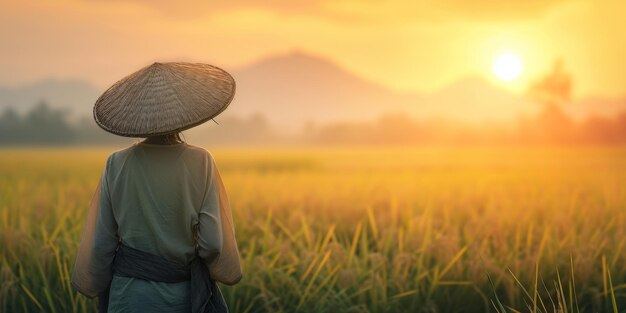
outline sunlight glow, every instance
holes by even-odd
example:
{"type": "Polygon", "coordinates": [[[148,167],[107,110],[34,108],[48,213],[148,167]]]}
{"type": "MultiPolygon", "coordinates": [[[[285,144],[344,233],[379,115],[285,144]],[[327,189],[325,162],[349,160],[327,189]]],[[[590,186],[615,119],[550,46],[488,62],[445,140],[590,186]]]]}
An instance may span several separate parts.
{"type": "Polygon", "coordinates": [[[496,76],[500,79],[504,81],[512,81],[519,77],[523,69],[523,65],[520,57],[514,54],[510,53],[506,53],[497,57],[493,64],[493,71],[496,76]]]}

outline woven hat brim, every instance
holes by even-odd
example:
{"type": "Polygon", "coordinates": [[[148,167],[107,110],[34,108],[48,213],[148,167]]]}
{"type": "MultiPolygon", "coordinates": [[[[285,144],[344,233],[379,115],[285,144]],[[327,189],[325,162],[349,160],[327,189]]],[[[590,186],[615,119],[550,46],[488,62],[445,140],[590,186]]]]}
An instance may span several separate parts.
{"type": "Polygon", "coordinates": [[[236,88],[235,80],[229,73],[222,69],[211,65],[198,63],[156,63],[127,76],[114,84],[101,95],[94,105],[93,114],[96,124],[104,130],[113,134],[126,137],[146,137],[162,135],[186,130],[199,125],[214,118],[228,108],[234,97],[236,88]],[[174,104],[165,101],[167,105],[153,106],[141,102],[151,101],[156,102],[163,100],[158,96],[158,92],[164,92],[166,98],[175,99],[174,104]],[[186,110],[187,115],[182,118],[176,115],[186,110]],[[141,115],[150,115],[154,120],[146,122],[146,117],[141,115]],[[189,92],[185,92],[186,85],[192,86],[189,92]]]}

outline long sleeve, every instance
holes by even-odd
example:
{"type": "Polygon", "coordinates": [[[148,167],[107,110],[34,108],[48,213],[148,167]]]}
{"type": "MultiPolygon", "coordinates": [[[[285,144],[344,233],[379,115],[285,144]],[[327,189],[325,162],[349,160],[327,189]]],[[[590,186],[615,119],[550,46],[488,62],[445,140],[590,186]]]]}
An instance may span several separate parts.
{"type": "Polygon", "coordinates": [[[237,246],[230,204],[222,181],[214,161],[209,153],[207,170],[208,180],[206,193],[198,217],[198,252],[200,257],[204,259],[209,269],[211,277],[215,280],[228,285],[233,285],[239,282],[242,277],[239,252],[237,246]]]}
{"type": "Polygon", "coordinates": [[[112,274],[111,267],[119,240],[117,232],[118,227],[112,211],[107,175],[107,171],[110,165],[111,157],[109,157],[94,195],[91,202],[83,228],[82,236],[72,277],[72,285],[75,290],[91,298],[96,296],[107,288],[112,278],[112,274]]]}

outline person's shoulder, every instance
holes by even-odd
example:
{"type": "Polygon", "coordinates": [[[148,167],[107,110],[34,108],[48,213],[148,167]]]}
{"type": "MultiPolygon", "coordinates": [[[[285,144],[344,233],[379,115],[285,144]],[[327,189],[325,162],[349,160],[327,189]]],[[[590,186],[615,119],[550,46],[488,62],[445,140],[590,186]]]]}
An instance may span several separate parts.
{"type": "Polygon", "coordinates": [[[212,155],[211,155],[210,151],[202,147],[197,146],[188,144],[186,144],[186,148],[188,152],[194,155],[205,157],[209,159],[212,159],[212,155]]]}
{"type": "Polygon", "coordinates": [[[188,162],[192,162],[196,164],[203,164],[207,165],[213,163],[213,157],[210,151],[202,147],[192,145],[188,144],[184,144],[186,145],[185,158],[188,162]]]}
{"type": "Polygon", "coordinates": [[[205,154],[210,153],[206,149],[202,147],[189,144],[186,143],[185,146],[187,150],[192,152],[193,153],[205,154]]]}
{"type": "Polygon", "coordinates": [[[120,160],[126,159],[128,156],[132,154],[137,145],[136,143],[132,145],[131,146],[114,151],[108,156],[107,160],[107,164],[108,164],[119,161],[120,160]]]}

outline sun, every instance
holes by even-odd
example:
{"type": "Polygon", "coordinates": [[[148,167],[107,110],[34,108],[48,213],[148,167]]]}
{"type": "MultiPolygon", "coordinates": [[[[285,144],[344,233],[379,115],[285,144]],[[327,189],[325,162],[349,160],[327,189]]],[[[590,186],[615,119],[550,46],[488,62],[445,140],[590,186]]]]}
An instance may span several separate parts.
{"type": "Polygon", "coordinates": [[[519,77],[523,69],[523,64],[521,59],[518,55],[511,53],[505,53],[500,55],[494,60],[493,67],[493,71],[496,76],[500,79],[504,81],[513,81],[519,77]]]}

